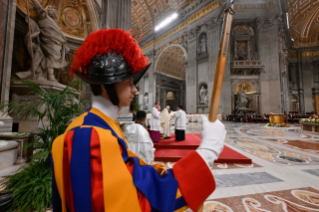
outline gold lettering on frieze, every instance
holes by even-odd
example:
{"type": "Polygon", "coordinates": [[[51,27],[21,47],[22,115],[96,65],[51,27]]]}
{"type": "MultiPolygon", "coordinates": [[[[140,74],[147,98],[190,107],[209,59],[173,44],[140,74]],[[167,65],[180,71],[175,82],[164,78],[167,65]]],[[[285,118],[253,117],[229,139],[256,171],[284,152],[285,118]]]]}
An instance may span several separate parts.
{"type": "Polygon", "coordinates": [[[234,10],[248,10],[255,9],[262,10],[271,8],[275,6],[277,0],[270,0],[269,2],[261,4],[246,4],[238,3],[234,5],[234,10]]]}
{"type": "MultiPolygon", "coordinates": [[[[301,53],[301,57],[315,57],[319,56],[319,51],[315,51],[317,52],[303,52],[301,53]]],[[[298,54],[296,53],[292,53],[288,55],[290,56],[288,57],[294,58],[298,58],[298,54]]]]}

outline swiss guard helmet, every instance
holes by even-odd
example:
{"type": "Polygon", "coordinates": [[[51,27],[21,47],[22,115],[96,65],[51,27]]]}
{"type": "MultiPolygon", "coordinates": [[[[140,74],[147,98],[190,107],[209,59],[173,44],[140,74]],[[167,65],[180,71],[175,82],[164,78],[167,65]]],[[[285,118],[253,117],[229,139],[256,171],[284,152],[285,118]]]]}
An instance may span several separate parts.
{"type": "Polygon", "coordinates": [[[127,32],[121,29],[101,29],[90,34],[85,40],[81,47],[76,50],[72,65],[70,70],[71,74],[75,74],[84,81],[91,85],[104,85],[107,91],[111,101],[114,105],[118,105],[119,101],[114,84],[132,78],[135,86],[151,65],[152,64],[148,64],[148,59],[143,54],[136,40],[127,32]]]}

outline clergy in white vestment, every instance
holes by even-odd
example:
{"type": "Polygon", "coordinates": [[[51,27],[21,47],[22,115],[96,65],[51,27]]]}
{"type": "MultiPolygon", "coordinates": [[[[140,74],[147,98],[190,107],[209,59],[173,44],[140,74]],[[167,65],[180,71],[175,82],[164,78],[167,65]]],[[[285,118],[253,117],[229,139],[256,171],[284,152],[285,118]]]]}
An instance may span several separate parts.
{"type": "Polygon", "coordinates": [[[152,141],[147,130],[146,130],[144,126],[146,119],[146,113],[143,111],[138,111],[136,115],[136,122],[127,124],[124,132],[127,138],[129,149],[136,154],[144,161],[149,164],[153,161],[154,161],[154,155],[155,149],[152,141]]]}
{"type": "Polygon", "coordinates": [[[161,123],[163,123],[163,129],[164,139],[169,138],[170,136],[170,113],[169,115],[170,106],[168,106],[162,111],[161,116],[161,123]]]}
{"type": "Polygon", "coordinates": [[[183,110],[181,105],[180,104],[177,108],[177,111],[175,116],[176,118],[175,125],[175,129],[176,141],[181,141],[185,140],[186,121],[186,114],[184,110],[183,110]]]}
{"type": "Polygon", "coordinates": [[[146,116],[146,120],[145,124],[148,130],[150,128],[151,118],[151,113],[152,112],[148,111],[146,116]]]}
{"type": "Polygon", "coordinates": [[[160,103],[156,103],[152,109],[151,114],[151,126],[150,128],[151,138],[154,143],[158,143],[160,139],[160,132],[161,128],[160,124],[160,113],[158,109],[160,107],[159,104],[160,103]]]}

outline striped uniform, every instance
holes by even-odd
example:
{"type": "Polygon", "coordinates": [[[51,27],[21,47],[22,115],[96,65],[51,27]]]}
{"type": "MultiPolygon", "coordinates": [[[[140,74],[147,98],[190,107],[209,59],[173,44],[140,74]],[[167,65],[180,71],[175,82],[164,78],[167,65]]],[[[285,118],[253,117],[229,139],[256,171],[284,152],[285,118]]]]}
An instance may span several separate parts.
{"type": "Polygon", "coordinates": [[[136,155],[127,149],[127,143],[121,132],[120,128],[117,122],[107,116],[96,108],[92,108],[80,116],[70,124],[65,132],[54,140],[52,147],[52,158],[51,162],[53,173],[53,212],[92,212],[106,212],[129,211],[136,212],[163,211],[167,212],[184,211],[189,207],[195,212],[205,200],[215,189],[215,182],[212,174],[205,162],[199,154],[195,151],[176,163],[173,168],[166,170],[162,164],[148,165],[136,155]]]}

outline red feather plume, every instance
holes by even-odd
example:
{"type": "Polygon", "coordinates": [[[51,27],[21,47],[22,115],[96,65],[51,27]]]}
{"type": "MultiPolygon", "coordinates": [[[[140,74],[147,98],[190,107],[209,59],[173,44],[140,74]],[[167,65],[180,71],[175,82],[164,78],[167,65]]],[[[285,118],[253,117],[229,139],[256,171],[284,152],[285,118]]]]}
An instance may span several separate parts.
{"type": "Polygon", "coordinates": [[[99,55],[110,52],[110,51],[117,54],[121,54],[131,68],[133,74],[143,69],[148,63],[148,58],[144,56],[136,40],[131,36],[129,32],[124,31],[123,29],[101,29],[96,31],[92,33],[87,37],[82,45],[76,50],[72,65],[70,70],[71,76],[76,71],[85,72],[87,67],[91,61],[94,56],[99,55]]]}

